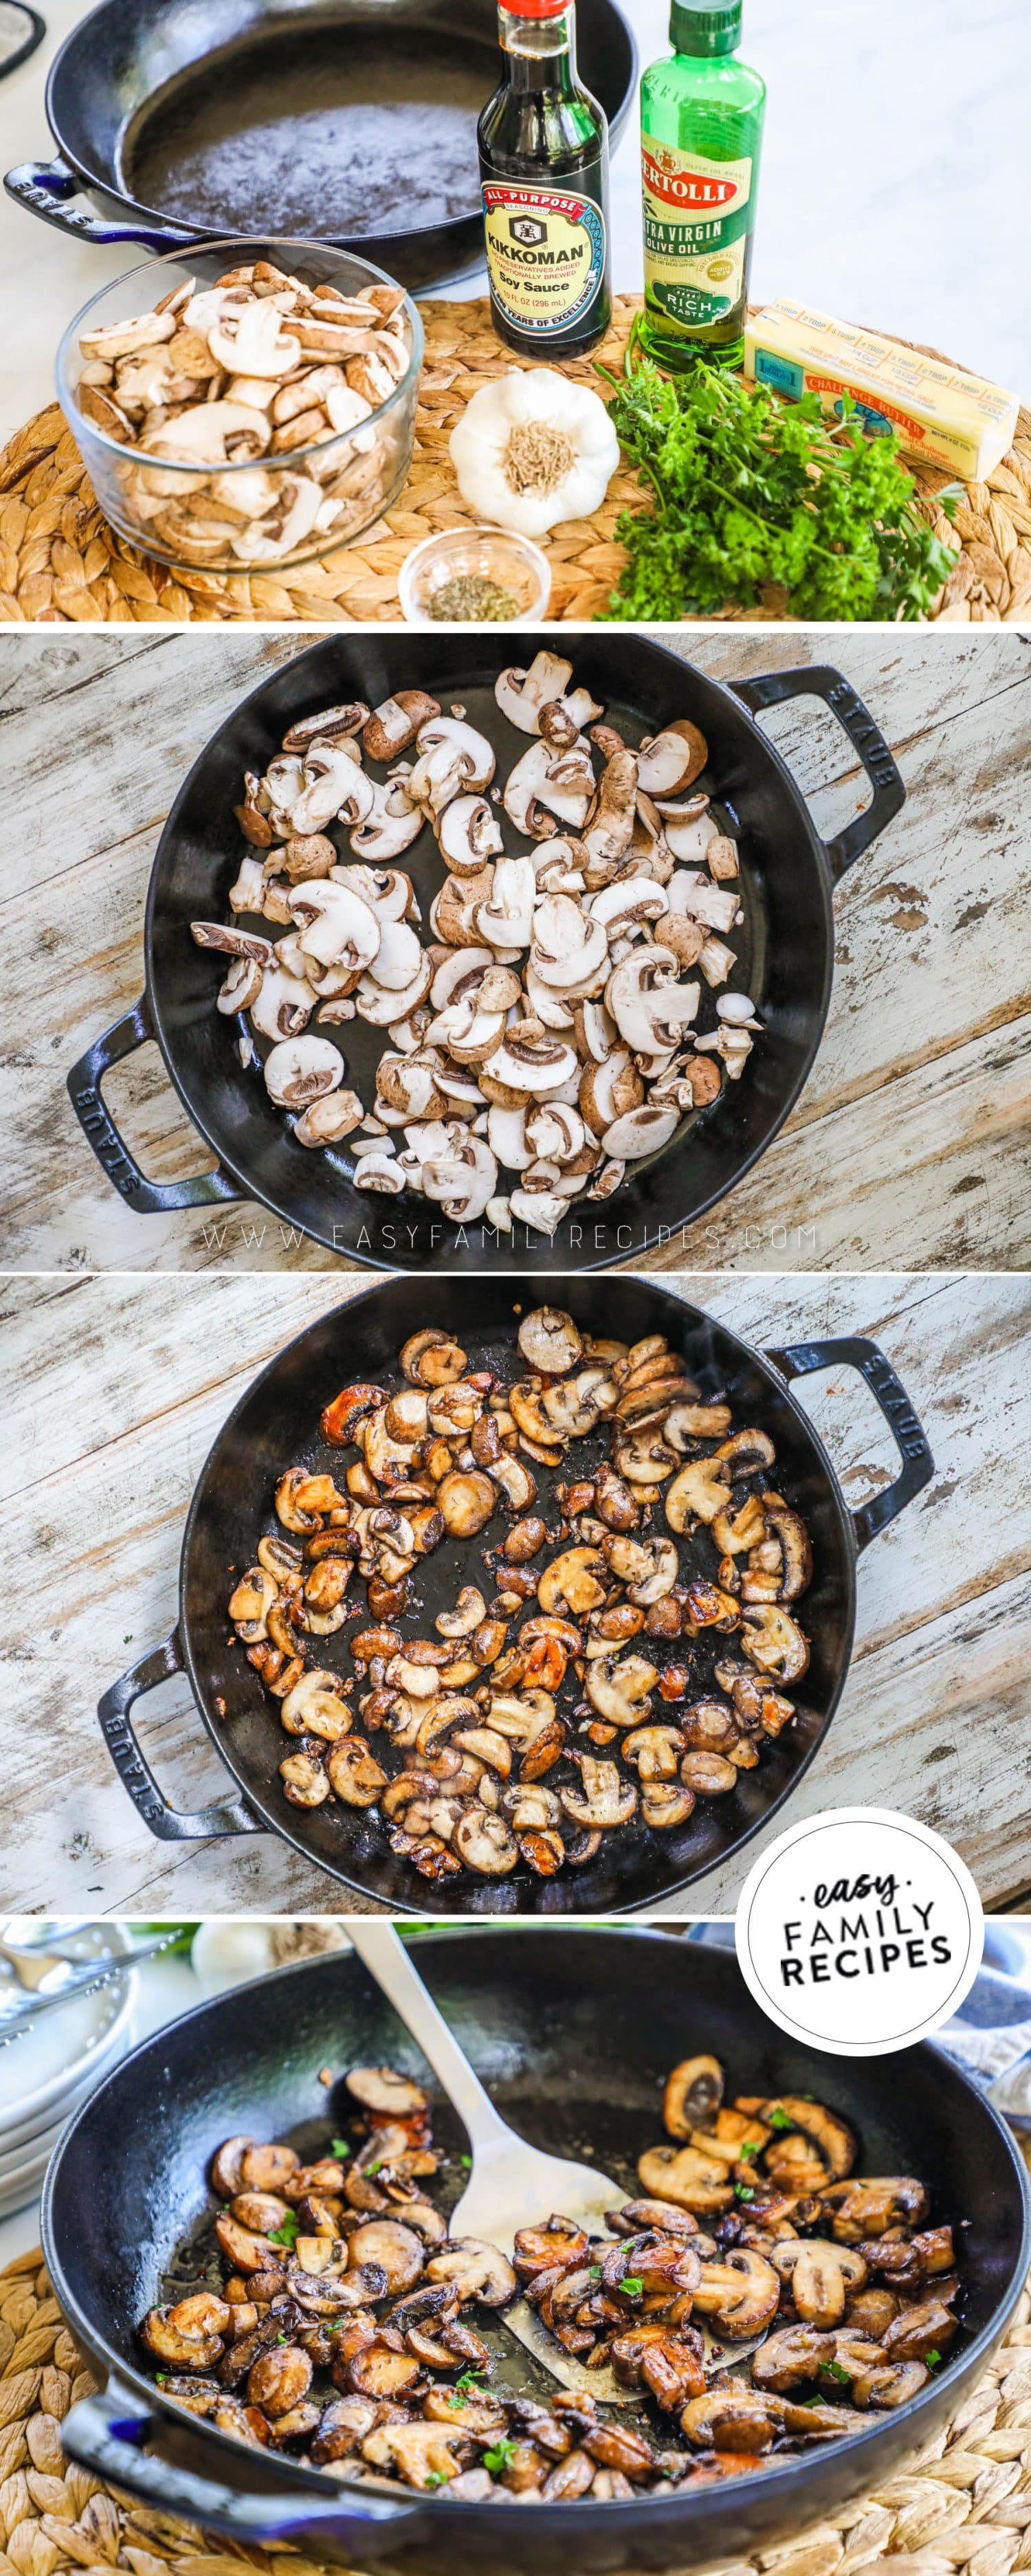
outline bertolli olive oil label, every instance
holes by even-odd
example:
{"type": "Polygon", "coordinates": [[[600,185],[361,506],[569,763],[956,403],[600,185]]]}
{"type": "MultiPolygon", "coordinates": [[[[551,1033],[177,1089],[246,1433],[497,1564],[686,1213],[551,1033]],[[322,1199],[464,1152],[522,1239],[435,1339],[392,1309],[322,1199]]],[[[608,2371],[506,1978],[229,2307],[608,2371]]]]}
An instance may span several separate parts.
{"type": "Polygon", "coordinates": [[[483,186],[487,257],[493,298],[501,319],[522,334],[539,335],[542,344],[589,323],[606,283],[607,228],[602,205],[582,190],[523,185],[498,179],[483,186]]]}
{"type": "Polygon", "coordinates": [[[645,138],[642,151],[646,294],[650,303],[680,325],[713,325],[734,311],[743,298],[753,170],[751,158],[718,162],[645,138]]]}

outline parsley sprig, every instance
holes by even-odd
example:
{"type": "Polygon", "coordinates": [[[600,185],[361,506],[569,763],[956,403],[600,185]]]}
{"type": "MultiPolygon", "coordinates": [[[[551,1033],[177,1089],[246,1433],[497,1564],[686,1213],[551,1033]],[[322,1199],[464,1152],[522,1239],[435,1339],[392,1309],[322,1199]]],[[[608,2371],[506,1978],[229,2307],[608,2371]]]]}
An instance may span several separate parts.
{"type": "Polygon", "coordinates": [[[841,421],[827,421],[814,394],[790,404],[700,359],[686,376],[670,381],[637,350],[635,333],[610,414],[626,456],[654,496],[654,508],[623,513],[615,533],[630,557],[604,616],[634,622],[665,622],[718,611],[726,605],[788,611],[797,618],[852,622],[925,616],[948,577],[955,557],[920,516],[895,432],[866,436],[847,396],[841,421]]]}

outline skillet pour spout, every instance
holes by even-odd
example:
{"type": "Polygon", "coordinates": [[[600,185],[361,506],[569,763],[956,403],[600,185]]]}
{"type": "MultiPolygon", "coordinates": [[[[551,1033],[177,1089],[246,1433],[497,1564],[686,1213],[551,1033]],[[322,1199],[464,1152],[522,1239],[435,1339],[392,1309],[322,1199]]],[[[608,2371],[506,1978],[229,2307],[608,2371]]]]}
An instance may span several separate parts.
{"type": "MultiPolygon", "coordinates": [[[[394,2063],[423,2082],[433,2079],[353,1953],[306,1961],[202,2006],[149,2040],[109,2076],[66,2131],[48,2171],[42,2237],[54,2290],[77,2339],[109,2383],[106,2396],[74,2407],[61,2428],[70,2455],[145,2504],[247,2543],[289,2542],[316,2558],[359,2567],[375,2559],[433,2576],[597,2576],[608,2570],[681,2570],[752,2555],[804,2531],[897,2472],[953,2418],[997,2347],[1020,2297],[1031,2252],[1027,2187],[1018,2147],[987,2100],[953,2063],[927,2044],[881,2060],[829,2061],[773,2028],[748,1993],[733,1954],[656,1931],[485,1927],[418,1937],[421,1975],[503,2115],[534,2146],[581,2156],[631,2186],[639,2153],[655,2140],[662,2075],[686,2047],[718,2058],[733,2082],[772,2096],[808,2094],[827,2099],[858,2136],[863,2171],[922,2174],[935,2222],[955,2224],[962,2250],[961,2331],[943,2366],[908,2407],[867,2419],[860,2434],[716,2483],[624,2500],[535,2503],[449,2501],[446,2493],[394,2497],[334,2482],[290,2456],[258,2452],[182,2412],[146,2375],[135,2330],[178,2252],[213,2205],[203,2179],[215,2147],[230,2134],[289,2139],[307,2156],[328,2140],[343,2103],[342,2072],[354,2063],[394,2063]],[[318,2078],[328,2056],[339,2085],[328,2093],[318,2078]]],[[[509,2381],[511,2352],[501,2324],[486,2320],[497,2379],[509,2381]]],[[[449,2156],[465,2146],[459,2119],[444,2106],[434,2124],[449,2156]]],[[[535,2367],[517,2348],[518,2386],[535,2367]]]]}
{"type": "MultiPolygon", "coordinates": [[[[193,945],[191,920],[222,920],[242,850],[233,814],[245,772],[264,773],[293,724],[344,701],[373,707],[410,689],[465,708],[471,725],[486,737],[504,778],[527,745],[496,702],[495,687],[514,649],[483,634],[335,636],[298,656],[246,698],[202,752],[173,805],[151,872],[145,931],[146,988],[137,1005],[91,1047],[68,1076],[68,1090],[85,1136],[129,1208],[142,1215],[253,1199],[336,1254],[369,1268],[457,1274],[601,1269],[667,1245],[730,1192],[761,1159],[795,1106],[815,1062],[830,1006],[834,957],[833,888],[902,807],[906,790],[887,744],[848,681],[828,666],[805,666],[724,687],[645,635],[591,630],[570,641],[575,678],[605,710],[607,723],[633,745],[687,719],[705,738],[710,760],[699,781],[738,842],[744,928],[737,936],[740,972],[763,1032],[742,1080],[725,1080],[714,1103],[685,1117],[663,1150],[627,1164],[626,1177],[609,1199],[572,1201],[551,1235],[517,1222],[507,1234],[479,1218],[461,1227],[412,1189],[385,1198],[354,1186],[348,1146],[315,1152],[298,1143],[254,1064],[243,1065],[215,1001],[223,971],[217,953],[193,945]],[[103,1082],[111,1067],[149,1039],[156,1040],[180,1099],[214,1157],[213,1169],[183,1183],[152,1183],[138,1166],[104,1102],[103,1082]],[[836,839],[825,843],[790,771],[755,719],[768,706],[808,696],[822,700],[844,727],[873,785],[872,801],[836,839]]],[[[446,873],[436,844],[427,832],[403,854],[425,920],[446,873]]],[[[350,1077],[367,1100],[382,1033],[352,1019],[345,1033],[350,1077]]],[[[515,638],[521,664],[556,648],[553,629],[515,638]]]]}
{"type": "MultiPolygon", "coordinates": [[[[872,1540],[904,1510],[934,1474],[930,1445],[905,1391],[879,1346],[861,1337],[812,1341],[763,1355],[704,1311],[643,1280],[552,1277],[547,1300],[569,1311],[581,1332],[634,1344],[660,1334],[705,1395],[730,1404],[735,1420],[764,1429],[775,1444],[777,1485],[808,1531],[815,1570],[804,1600],[810,1662],[795,1697],[796,1715],[727,1795],[701,1799],[686,1824],[662,1832],[641,1819],[602,1837],[594,1857],[543,1882],[524,1862],[502,1879],[421,1879],[369,1812],[329,1802],[304,1809],[286,1803],[278,1773],[285,1742],[277,1707],[226,1626],[227,1569],[254,1566],[278,1479],[301,1457],[321,1474],[339,1467],[341,1454],[316,1436],[320,1413],[355,1379],[377,1386],[397,1376],[397,1355],[408,1337],[429,1328],[454,1333],[455,1297],[449,1280],[396,1277],[320,1318],[273,1359],[239,1403],[214,1444],[193,1496],[183,1541],[178,1621],[167,1640],[113,1684],[100,1703],[100,1723],[118,1774],[152,1833],[167,1841],[273,1831],[338,1881],[394,1913],[562,1915],[620,1913],[666,1901],[733,1857],[777,1814],[825,1740],[847,1678],[855,1625],[858,1560],[872,1540]],[[883,1412],[901,1456],[896,1478],[856,1512],[847,1505],[832,1463],[790,1383],[823,1367],[851,1368],[864,1379],[883,1412]],[[187,1674],[210,1741],[234,1777],[234,1795],[198,1814],[184,1814],[167,1801],[134,1736],[133,1705],[173,1671],[187,1674]]],[[[463,1303],[460,1331],[469,1366],[509,1384],[520,1375],[518,1320],[541,1302],[535,1279],[481,1278],[463,1303]]],[[[468,1551],[450,1541],[420,1562],[420,1629],[451,1608],[471,1569],[468,1551]]],[[[552,1510],[552,1470],[537,1467],[544,1512],[552,1510]]]]}

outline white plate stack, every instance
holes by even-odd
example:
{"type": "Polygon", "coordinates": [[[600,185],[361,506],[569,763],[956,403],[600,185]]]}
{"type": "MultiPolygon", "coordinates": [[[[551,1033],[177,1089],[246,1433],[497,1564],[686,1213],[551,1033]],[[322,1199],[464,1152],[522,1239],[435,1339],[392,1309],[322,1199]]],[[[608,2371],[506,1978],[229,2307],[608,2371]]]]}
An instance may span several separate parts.
{"type": "MultiPolygon", "coordinates": [[[[95,2088],[124,2049],[136,1994],[137,1977],[131,1972],[88,1995],[74,1997],[39,2014],[0,2047],[0,2219],[11,2215],[39,2196],[48,2160],[69,2118],[95,2088]]],[[[105,1946],[114,1956],[130,1953],[133,1944],[121,1926],[105,1925],[105,1946]]]]}

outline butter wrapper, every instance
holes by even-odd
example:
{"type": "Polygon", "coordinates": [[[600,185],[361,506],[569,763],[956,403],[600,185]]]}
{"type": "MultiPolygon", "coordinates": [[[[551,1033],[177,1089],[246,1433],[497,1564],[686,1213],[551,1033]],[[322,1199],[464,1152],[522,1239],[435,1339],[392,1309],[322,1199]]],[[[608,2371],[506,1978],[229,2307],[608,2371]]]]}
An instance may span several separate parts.
{"type": "Polygon", "coordinates": [[[888,339],[794,302],[780,300],[759,310],[746,324],[744,376],[792,400],[808,392],[817,394],[826,413],[840,416],[843,395],[852,397],[860,423],[869,430],[893,428],[906,455],[953,473],[967,483],[986,479],[1013,443],[1019,400],[985,380],[888,339]]]}

